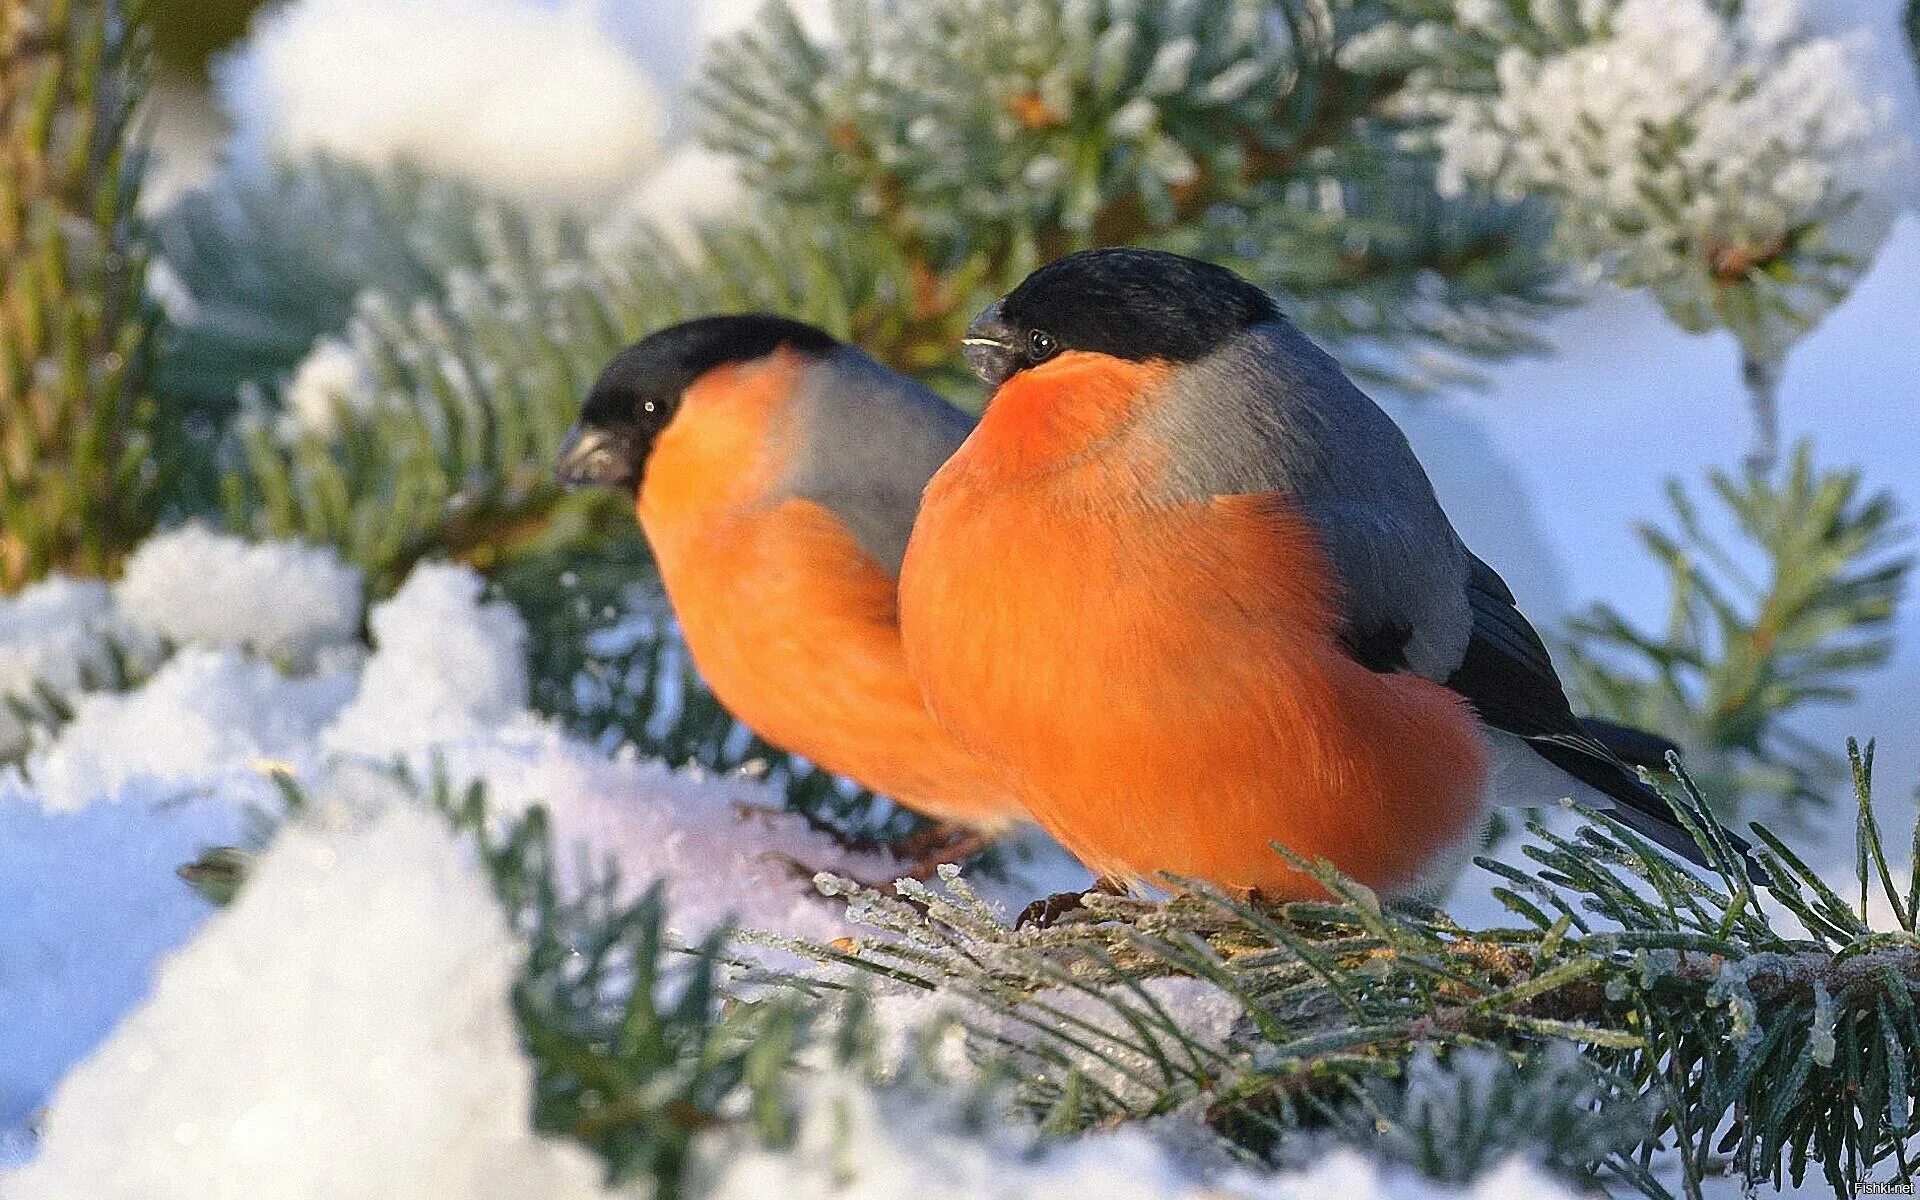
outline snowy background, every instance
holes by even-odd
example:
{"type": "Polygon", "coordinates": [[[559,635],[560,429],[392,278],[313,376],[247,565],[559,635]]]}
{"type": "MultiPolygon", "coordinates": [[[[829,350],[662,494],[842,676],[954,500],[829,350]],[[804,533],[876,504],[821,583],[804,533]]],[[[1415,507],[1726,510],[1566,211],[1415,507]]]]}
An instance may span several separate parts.
{"type": "MultiPolygon", "coordinates": [[[[527,708],[526,627],[466,569],[429,564],[370,614],[371,645],[360,644],[360,578],[327,550],[244,544],[190,528],[150,543],[115,585],[52,581],[0,604],[0,685],[37,679],[75,690],[113,647],[162,666],[133,693],[82,697],[73,721],[0,779],[0,1197],[595,1196],[598,1173],[583,1152],[537,1140],[525,1126],[527,1078],[504,999],[519,954],[470,856],[439,824],[395,802],[371,755],[485,780],[502,814],[538,801],[552,806],[560,838],[616,860],[634,887],[665,876],[688,937],[724,920],[827,939],[851,929],[790,864],[884,879],[890,862],[849,856],[788,814],[764,784],[675,772],[571,739],[527,708]],[[208,845],[245,844],[256,813],[277,809],[276,771],[318,796],[314,819],[276,841],[236,906],[219,914],[174,874],[208,845]]],[[[705,41],[751,20],[752,3],[633,0],[543,5],[514,0],[302,0],[260,20],[250,42],[218,64],[212,100],[178,84],[162,93],[158,206],[227,154],[241,164],[316,147],[368,162],[410,157],[534,202],[575,204],[597,219],[629,209],[668,219],[723,209],[734,192],[721,169],[687,142],[681,88],[705,41]]],[[[1648,623],[1661,619],[1665,577],[1634,540],[1634,524],[1663,513],[1663,482],[1737,464],[1751,438],[1732,337],[1681,334],[1648,296],[1599,290],[1541,329],[1552,355],[1492,367],[1487,386],[1413,401],[1390,399],[1468,542],[1505,573],[1543,626],[1601,599],[1648,623]]],[[[799,1160],[717,1142],[708,1148],[715,1196],[892,1196],[910,1178],[923,1196],[1201,1196],[1200,1184],[1156,1142],[1130,1129],[1009,1165],[989,1144],[940,1136],[951,1113],[890,1110],[857,1083],[824,1076],[816,1085],[863,1134],[864,1190],[832,1191],[824,1129],[802,1129],[799,1160]]],[[[1911,175],[1892,175],[1882,200],[1899,216],[1866,278],[1792,354],[1782,394],[1786,440],[1812,434],[1822,461],[1852,463],[1920,515],[1920,217],[1911,175]]],[[[1920,781],[1920,604],[1906,604],[1894,662],[1867,682],[1857,705],[1808,719],[1805,731],[1836,747],[1848,734],[1879,739],[1884,819],[1906,825],[1920,781]]],[[[1862,1],[1819,10],[1871,48],[1864,76],[1920,136],[1920,98],[1895,34],[1896,3],[1862,1]]],[[[1416,1186],[1343,1154],[1299,1178],[1212,1180],[1210,1196],[1410,1196],[1416,1186]]],[[[1042,845],[993,894],[1010,908],[1075,880],[1077,870],[1042,845]]],[[[1558,1186],[1515,1163],[1471,1194],[1550,1200],[1558,1186]]],[[[1823,866],[1850,876],[1852,820],[1836,812],[1823,866]]],[[[1486,911],[1482,880],[1462,881],[1462,913],[1486,911]]],[[[0,750],[28,733],[0,711],[0,750]]]]}

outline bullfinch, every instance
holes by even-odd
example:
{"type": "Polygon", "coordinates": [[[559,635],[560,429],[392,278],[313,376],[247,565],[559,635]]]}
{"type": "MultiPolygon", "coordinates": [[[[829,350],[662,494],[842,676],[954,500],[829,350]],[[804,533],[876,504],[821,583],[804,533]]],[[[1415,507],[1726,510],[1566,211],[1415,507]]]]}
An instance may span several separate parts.
{"type": "Polygon", "coordinates": [[[1699,852],[1663,800],[1601,738],[1658,754],[1660,739],[1576,720],[1545,648],[1498,574],[1461,543],[1400,429],[1257,288],[1225,268],[1162,252],[1103,248],[1043,266],[973,322],[963,350],[994,392],[976,430],[930,481],[905,556],[899,595],[906,657],[937,720],[971,751],[1001,766],[1035,819],[1095,872],[1116,883],[1161,885],[1164,872],[1278,900],[1322,894],[1269,844],[1322,858],[1387,896],[1428,895],[1455,870],[1478,835],[1488,801],[1537,803],[1569,796],[1610,810],[1635,829],[1697,861],[1699,852]]]}
{"type": "Polygon", "coordinates": [[[935,394],[809,325],[769,314],[711,316],[662,329],[619,353],[599,376],[561,453],[557,475],[567,486],[601,485],[629,493],[695,664],[722,704],[764,739],[974,837],[926,843],[950,856],[962,855],[1024,815],[1010,788],[933,722],[905,665],[897,622],[896,578],[922,490],[934,470],[966,438],[973,420],[935,394]]]}

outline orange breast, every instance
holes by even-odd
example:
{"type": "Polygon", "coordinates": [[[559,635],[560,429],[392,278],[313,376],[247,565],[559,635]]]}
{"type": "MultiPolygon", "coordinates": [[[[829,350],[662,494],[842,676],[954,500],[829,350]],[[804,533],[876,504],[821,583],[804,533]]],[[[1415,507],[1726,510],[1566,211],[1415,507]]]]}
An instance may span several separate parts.
{"type": "Polygon", "coordinates": [[[637,510],[696,664],[723,704],[764,738],[927,815],[992,828],[1022,816],[1017,801],[989,766],[961,749],[932,719],[906,667],[898,633],[896,585],[829,510],[807,499],[762,500],[783,472],[792,438],[784,423],[797,361],[784,352],[763,363],[714,370],[695,384],[650,459],[637,510]]]}
{"type": "Polygon", "coordinates": [[[1411,675],[1376,675],[1350,660],[1335,643],[1330,568],[1307,526],[1272,497],[1240,496],[1158,507],[1146,501],[1164,468],[1164,450],[1132,435],[1136,416],[1157,379],[1156,368],[1061,360],[1062,370],[1031,372],[1001,390],[981,427],[928,488],[901,581],[906,653],[936,716],[965,746],[1009,772],[1033,816],[1096,871],[1155,882],[1162,871],[1283,898],[1319,892],[1267,848],[1271,841],[1330,860],[1361,881],[1391,892],[1413,886],[1427,867],[1477,829],[1484,769],[1482,739],[1466,704],[1445,689],[1411,675]],[[1071,426],[1052,409],[1078,406],[1071,426]]]}

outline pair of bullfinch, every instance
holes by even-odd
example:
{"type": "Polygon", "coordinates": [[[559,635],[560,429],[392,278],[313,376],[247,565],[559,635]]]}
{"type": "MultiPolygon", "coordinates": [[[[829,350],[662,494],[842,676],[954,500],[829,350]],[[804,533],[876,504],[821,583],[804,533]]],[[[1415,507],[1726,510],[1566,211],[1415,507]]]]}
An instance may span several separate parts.
{"type": "Polygon", "coordinates": [[[713,316],[659,331],[619,354],[597,381],[559,463],[561,480],[629,491],[693,659],[720,700],[764,738],[951,827],[992,835],[1023,819],[1037,822],[1105,881],[1160,887],[1181,877],[1278,900],[1321,894],[1272,844],[1323,860],[1388,896],[1421,896],[1445,881],[1477,839],[1489,804],[1582,800],[1690,859],[1700,854],[1666,802],[1628,763],[1657,764],[1670,745],[1650,734],[1575,718],[1545,647],[1500,576],[1462,543],[1401,431],[1260,289],[1220,266],[1153,250],[1112,248],[1078,253],[1039,269],[972,323],[961,349],[992,394],[978,423],[928,390],[813,327],[769,314],[713,316]]]}

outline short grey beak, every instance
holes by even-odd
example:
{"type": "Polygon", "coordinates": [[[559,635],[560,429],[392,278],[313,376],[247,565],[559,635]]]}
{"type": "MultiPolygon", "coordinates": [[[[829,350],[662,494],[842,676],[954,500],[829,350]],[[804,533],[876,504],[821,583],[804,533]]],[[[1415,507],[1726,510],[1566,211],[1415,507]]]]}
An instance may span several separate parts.
{"type": "Polygon", "coordinates": [[[1001,302],[996,301],[980,313],[968,328],[962,342],[963,352],[974,372],[991,387],[997,388],[1018,369],[1019,357],[1014,342],[1014,332],[1003,319],[1001,302]]]}
{"type": "Polygon", "coordinates": [[[616,431],[576,424],[564,440],[555,469],[556,480],[564,487],[601,486],[624,488],[637,487],[638,477],[630,440],[616,431]]]}

